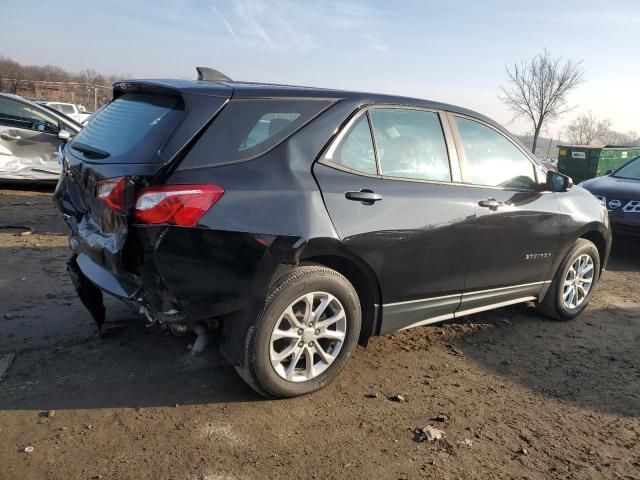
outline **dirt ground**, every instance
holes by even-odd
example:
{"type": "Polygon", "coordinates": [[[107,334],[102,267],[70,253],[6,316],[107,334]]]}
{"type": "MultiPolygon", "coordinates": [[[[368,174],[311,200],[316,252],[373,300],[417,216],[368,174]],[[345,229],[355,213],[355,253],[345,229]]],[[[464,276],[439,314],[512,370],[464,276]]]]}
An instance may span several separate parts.
{"type": "Polygon", "coordinates": [[[640,478],[640,250],[637,245],[616,243],[607,273],[584,316],[575,321],[560,323],[541,318],[529,305],[507,308],[436,326],[418,328],[371,341],[368,349],[359,348],[336,383],[315,394],[287,401],[265,401],[252,392],[212,347],[201,357],[192,357],[186,348],[193,338],[172,336],[157,327],[146,327],[141,319],[116,301],[107,301],[108,329],[100,340],[88,314],[77,299],[64,269],[67,256],[65,228],[52,209],[50,193],[0,189],[0,224],[32,227],[32,235],[15,235],[22,230],[0,228],[0,373],[14,353],[15,358],[0,383],[0,479],[269,479],[310,478],[314,479],[521,478],[640,478]],[[444,432],[444,440],[418,443],[413,430],[430,424],[444,432]],[[403,403],[387,399],[400,393],[403,403]]]}

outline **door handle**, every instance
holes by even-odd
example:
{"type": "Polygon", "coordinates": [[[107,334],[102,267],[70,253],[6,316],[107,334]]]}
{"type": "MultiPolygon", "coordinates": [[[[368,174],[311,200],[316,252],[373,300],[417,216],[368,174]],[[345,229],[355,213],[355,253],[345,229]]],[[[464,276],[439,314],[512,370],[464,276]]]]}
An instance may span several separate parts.
{"type": "Polygon", "coordinates": [[[6,140],[21,140],[21,136],[17,135],[14,135],[16,136],[6,133],[2,133],[1,135],[0,133],[0,137],[6,140]]]}
{"type": "Polygon", "coordinates": [[[359,191],[349,191],[345,193],[345,197],[350,200],[359,201],[366,205],[371,205],[378,201],[382,201],[383,197],[382,195],[374,193],[373,191],[367,189],[363,189],[359,191]]]}
{"type": "Polygon", "coordinates": [[[482,200],[478,202],[478,205],[482,207],[488,208],[492,210],[496,210],[504,205],[504,203],[497,200],[493,198],[490,198],[486,200],[482,200]]]}

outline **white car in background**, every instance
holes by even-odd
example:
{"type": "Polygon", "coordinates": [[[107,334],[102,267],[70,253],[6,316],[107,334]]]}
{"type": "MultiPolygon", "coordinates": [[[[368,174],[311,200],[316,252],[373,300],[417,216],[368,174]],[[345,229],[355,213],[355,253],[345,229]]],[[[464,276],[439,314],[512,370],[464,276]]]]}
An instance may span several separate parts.
{"type": "Polygon", "coordinates": [[[57,102],[44,102],[44,104],[60,112],[81,124],[83,124],[89,118],[91,114],[87,112],[84,106],[71,103],[57,102]]]}

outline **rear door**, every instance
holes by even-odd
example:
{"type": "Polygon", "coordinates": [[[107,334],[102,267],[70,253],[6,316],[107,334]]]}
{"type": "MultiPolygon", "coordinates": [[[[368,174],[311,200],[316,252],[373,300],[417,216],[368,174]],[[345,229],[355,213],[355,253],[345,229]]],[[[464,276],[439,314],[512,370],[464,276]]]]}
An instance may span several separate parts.
{"type": "Polygon", "coordinates": [[[451,317],[459,304],[464,285],[470,234],[473,230],[474,207],[466,186],[461,184],[455,149],[442,115],[438,112],[414,108],[384,107],[360,112],[347,125],[314,168],[327,207],[336,229],[345,246],[367,263],[377,275],[381,286],[383,305],[382,333],[451,317]]]}
{"type": "Polygon", "coordinates": [[[558,243],[560,231],[560,214],[555,193],[545,191],[543,173],[520,147],[496,128],[477,119],[461,115],[450,115],[450,121],[458,140],[458,149],[463,179],[468,184],[477,212],[470,253],[465,292],[459,314],[490,306],[512,303],[523,299],[536,297],[545,283],[551,280],[551,267],[558,243]]]}
{"type": "Polygon", "coordinates": [[[13,98],[0,97],[0,178],[18,180],[54,180],[58,178],[60,171],[57,148],[60,142],[57,136],[60,128],[57,119],[52,116],[29,104],[13,98]]]}

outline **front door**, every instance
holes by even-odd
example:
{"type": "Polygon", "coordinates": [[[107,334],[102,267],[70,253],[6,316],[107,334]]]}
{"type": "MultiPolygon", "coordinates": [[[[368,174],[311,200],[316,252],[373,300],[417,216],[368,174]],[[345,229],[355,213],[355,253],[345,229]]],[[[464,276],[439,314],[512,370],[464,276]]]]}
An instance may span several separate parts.
{"type": "Polygon", "coordinates": [[[382,333],[452,317],[459,304],[464,285],[469,240],[474,227],[474,207],[467,187],[451,181],[460,175],[456,160],[452,170],[440,116],[437,112],[405,108],[373,108],[357,117],[329,149],[323,160],[314,167],[314,173],[320,185],[327,208],[343,244],[371,267],[379,279],[383,303],[382,333]],[[374,131],[375,147],[370,134],[374,131]]]}
{"type": "Polygon", "coordinates": [[[532,160],[514,143],[492,126],[468,117],[451,115],[451,122],[458,135],[460,160],[464,181],[470,185],[469,190],[476,208],[476,220],[469,260],[465,291],[458,314],[528,299],[536,298],[544,283],[551,280],[551,267],[560,236],[559,211],[555,194],[544,191],[542,173],[535,166],[532,160]]]}

